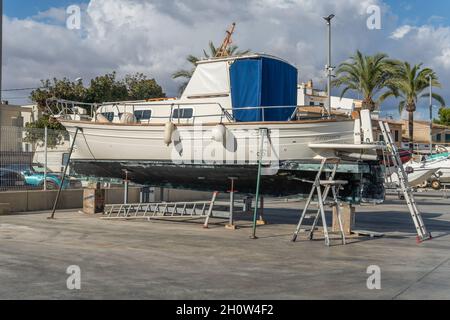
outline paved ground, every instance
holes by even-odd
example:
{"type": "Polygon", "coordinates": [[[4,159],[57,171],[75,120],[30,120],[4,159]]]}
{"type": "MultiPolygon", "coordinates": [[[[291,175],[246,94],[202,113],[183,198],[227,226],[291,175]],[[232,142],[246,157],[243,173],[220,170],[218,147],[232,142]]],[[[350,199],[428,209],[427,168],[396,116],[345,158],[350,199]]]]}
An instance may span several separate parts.
{"type": "Polygon", "coordinates": [[[450,200],[421,196],[418,200],[424,213],[424,220],[435,236],[434,240],[418,245],[415,241],[414,227],[402,203],[392,198],[383,206],[358,208],[357,224],[359,229],[367,229],[387,233],[383,239],[356,238],[347,246],[336,245],[330,248],[325,247],[322,241],[301,241],[293,244],[289,241],[302,204],[290,202],[267,206],[267,217],[271,224],[258,229],[259,240],[249,240],[250,230],[248,221],[240,221],[241,229],[231,232],[218,225],[206,230],[193,223],[185,224],[165,222],[128,222],[106,221],[72,212],[59,212],[55,221],[46,220],[46,213],[0,217],[0,299],[307,299],[450,299],[450,200]],[[66,268],[71,265],[77,265],[81,267],[82,286],[80,291],[69,291],[66,286],[66,268]],[[381,267],[381,290],[367,290],[367,268],[370,264],[381,267]]]}

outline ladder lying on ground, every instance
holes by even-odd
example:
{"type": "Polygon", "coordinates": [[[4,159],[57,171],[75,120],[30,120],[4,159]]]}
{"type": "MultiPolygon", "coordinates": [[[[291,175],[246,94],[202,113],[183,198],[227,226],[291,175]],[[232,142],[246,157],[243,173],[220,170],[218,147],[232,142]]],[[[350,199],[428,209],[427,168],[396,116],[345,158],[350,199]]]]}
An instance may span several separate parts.
{"type": "Polygon", "coordinates": [[[106,205],[103,219],[108,220],[115,220],[119,219],[124,220],[135,220],[144,219],[149,221],[152,219],[165,218],[205,218],[204,228],[208,228],[209,219],[212,217],[214,205],[218,194],[218,192],[214,192],[211,201],[179,202],[175,202],[171,203],[167,202],[153,203],[125,204],[120,204],[106,205]]]}
{"type": "Polygon", "coordinates": [[[313,215],[314,219],[313,225],[311,227],[309,235],[309,240],[313,240],[314,233],[320,218],[322,219],[324,238],[325,236],[325,244],[330,247],[330,241],[324,208],[327,204],[331,207],[335,207],[336,212],[343,244],[346,244],[345,234],[344,232],[338,195],[341,186],[348,184],[348,181],[334,180],[336,175],[337,170],[340,163],[340,159],[336,158],[323,159],[319,170],[314,181],[311,181],[302,179],[301,181],[311,183],[313,186],[310,193],[295,232],[291,241],[295,242],[301,230],[304,220],[308,218],[307,212],[312,203],[313,198],[315,193],[317,193],[317,210],[315,215],[313,215]],[[332,172],[327,180],[321,180],[321,177],[325,169],[326,165],[330,163],[334,165],[332,172]],[[331,190],[332,192],[332,200],[328,202],[326,201],[331,190]],[[322,186],[326,187],[322,193],[322,186]]]}
{"type": "Polygon", "coordinates": [[[397,147],[392,137],[391,131],[389,125],[383,121],[379,121],[379,125],[381,129],[387,149],[387,154],[391,157],[394,168],[394,173],[398,175],[399,184],[400,190],[403,194],[417,231],[418,237],[417,236],[418,243],[432,238],[431,233],[428,232],[421,216],[421,214],[417,207],[412,190],[408,182],[408,178],[401,160],[399,154],[397,147]]]}

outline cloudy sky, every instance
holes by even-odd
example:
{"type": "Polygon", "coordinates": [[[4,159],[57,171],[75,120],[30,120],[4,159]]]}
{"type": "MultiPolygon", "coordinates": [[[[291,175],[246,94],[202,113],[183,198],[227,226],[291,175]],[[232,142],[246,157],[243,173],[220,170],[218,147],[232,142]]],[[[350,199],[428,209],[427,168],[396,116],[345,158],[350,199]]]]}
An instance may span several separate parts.
{"type": "MultiPolygon", "coordinates": [[[[116,70],[119,75],[137,72],[142,72],[157,79],[169,96],[176,96],[179,83],[171,79],[171,74],[178,69],[189,67],[184,58],[189,54],[200,55],[210,39],[219,44],[223,39],[225,29],[234,21],[238,23],[234,41],[240,48],[277,55],[286,59],[299,68],[301,82],[312,78],[318,87],[325,86],[324,67],[326,60],[326,26],[321,17],[332,13],[336,14],[333,24],[333,59],[335,65],[351,56],[357,48],[369,55],[379,51],[388,53],[392,57],[430,66],[437,71],[444,87],[439,91],[450,102],[450,2],[443,0],[338,0],[89,0],[4,0],[3,35],[3,90],[36,87],[41,79],[56,77],[83,78],[86,84],[92,77],[116,70]],[[69,5],[78,5],[81,9],[81,29],[68,29],[66,23],[70,15],[66,12],[69,5]],[[366,22],[372,16],[367,10],[375,5],[381,9],[381,29],[369,29],[366,22]]],[[[3,91],[3,97],[13,103],[27,103],[28,91],[3,91]]],[[[399,117],[395,101],[389,101],[382,108],[383,113],[399,117]]],[[[427,117],[426,102],[422,102],[418,117],[427,117]]]]}

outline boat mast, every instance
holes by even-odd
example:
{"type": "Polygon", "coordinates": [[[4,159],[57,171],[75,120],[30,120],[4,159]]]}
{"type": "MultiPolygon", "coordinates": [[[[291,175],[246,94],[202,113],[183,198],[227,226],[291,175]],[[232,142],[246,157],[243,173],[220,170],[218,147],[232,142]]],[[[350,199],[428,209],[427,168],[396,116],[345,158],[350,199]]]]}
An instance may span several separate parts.
{"type": "Polygon", "coordinates": [[[215,56],[215,58],[219,58],[228,57],[229,55],[228,48],[231,43],[232,45],[232,36],[235,30],[236,23],[233,22],[232,25],[229,30],[226,31],[227,34],[221,46],[217,52],[215,56]]]}

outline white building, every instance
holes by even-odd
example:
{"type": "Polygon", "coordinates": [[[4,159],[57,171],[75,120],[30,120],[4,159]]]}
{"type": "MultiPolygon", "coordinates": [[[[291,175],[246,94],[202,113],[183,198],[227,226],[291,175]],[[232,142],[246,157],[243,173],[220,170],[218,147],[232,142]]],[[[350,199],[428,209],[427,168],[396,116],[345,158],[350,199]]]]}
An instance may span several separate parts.
{"type": "Polygon", "coordinates": [[[22,107],[17,105],[11,105],[7,102],[0,103],[0,167],[23,162],[30,162],[33,155],[31,151],[31,145],[27,143],[24,143],[24,114],[28,113],[29,109],[22,109],[22,107]]]}
{"type": "Polygon", "coordinates": [[[31,111],[29,108],[23,108],[17,105],[11,105],[6,102],[0,105],[0,151],[5,152],[24,152],[31,151],[26,149],[30,146],[22,143],[22,136],[24,125],[24,117],[30,117],[31,111]]]}
{"type": "MultiPolygon", "coordinates": [[[[0,165],[17,164],[45,163],[45,150],[43,142],[31,143],[27,142],[27,134],[29,131],[25,128],[27,123],[31,123],[39,119],[42,114],[36,105],[26,105],[22,106],[5,103],[0,105],[0,165]]],[[[66,134],[61,136],[61,140],[57,146],[47,149],[47,167],[54,172],[60,172],[66,159],[70,145],[69,136],[66,134]]],[[[43,136],[43,129],[33,129],[40,130],[43,136]]],[[[48,134],[54,134],[52,131],[48,134]]]]}
{"type": "Polygon", "coordinates": [[[27,123],[31,123],[38,120],[41,117],[42,113],[38,108],[38,106],[36,105],[25,105],[21,106],[22,110],[22,115],[24,127],[27,123]]]}
{"type": "MultiPolygon", "coordinates": [[[[328,107],[328,97],[327,92],[320,90],[314,88],[313,81],[311,80],[306,83],[298,84],[298,91],[297,102],[298,106],[318,106],[326,108],[328,107]]],[[[361,100],[357,100],[348,98],[343,98],[332,96],[331,99],[331,103],[332,109],[339,110],[353,111],[354,110],[361,107],[361,100]]]]}

